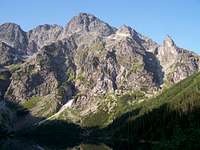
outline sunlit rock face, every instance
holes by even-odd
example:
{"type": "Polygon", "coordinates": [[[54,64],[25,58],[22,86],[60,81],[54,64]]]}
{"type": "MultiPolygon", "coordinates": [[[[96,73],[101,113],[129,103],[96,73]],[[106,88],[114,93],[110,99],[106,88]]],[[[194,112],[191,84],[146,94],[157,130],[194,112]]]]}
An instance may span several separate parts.
{"type": "Polygon", "coordinates": [[[106,23],[102,21],[93,15],[84,13],[80,13],[79,15],[72,18],[67,25],[64,32],[64,36],[67,35],[65,36],[71,35],[77,33],[77,34],[79,33],[83,34],[82,33],[90,32],[94,34],[97,34],[101,36],[107,36],[111,34],[112,34],[115,29],[106,23]]]}
{"type": "Polygon", "coordinates": [[[26,32],[23,31],[19,25],[12,23],[6,23],[1,25],[0,26],[0,41],[1,41],[14,48],[18,50],[23,53],[26,53],[26,50],[28,42],[26,35],[26,32]]]}
{"type": "MultiPolygon", "coordinates": [[[[178,47],[171,37],[167,36],[164,40],[163,44],[160,45],[151,39],[142,35],[135,30],[128,26],[124,25],[118,28],[113,27],[97,18],[93,15],[85,13],[80,13],[79,15],[72,18],[64,28],[57,25],[41,25],[25,33],[17,24],[7,23],[0,26],[0,55],[1,53],[0,64],[7,68],[12,75],[9,79],[9,84],[5,91],[5,98],[9,101],[16,102],[28,108],[32,114],[37,116],[48,117],[57,113],[62,106],[71,103],[65,109],[72,108],[79,111],[78,117],[71,112],[67,115],[77,121],[80,116],[98,111],[103,102],[101,101],[109,94],[121,96],[127,93],[139,91],[147,97],[154,95],[159,91],[162,90],[162,86],[171,85],[185,78],[199,70],[199,55],[178,47]]],[[[109,102],[109,111],[115,105],[109,102]]]]}
{"type": "Polygon", "coordinates": [[[64,29],[60,26],[56,25],[52,25],[44,24],[46,25],[41,25],[31,30],[27,33],[28,43],[28,52],[31,54],[37,51],[43,47],[44,46],[52,43],[57,41],[59,37],[63,30],[64,29]]]}
{"type": "Polygon", "coordinates": [[[175,44],[174,43],[174,42],[168,35],[163,42],[163,45],[158,48],[158,57],[162,66],[163,66],[164,71],[165,70],[171,66],[173,64],[174,64],[178,56],[178,50],[175,44]]]}
{"type": "Polygon", "coordinates": [[[176,83],[192,74],[197,71],[199,70],[199,56],[196,54],[181,48],[177,47],[175,43],[172,39],[171,37],[167,36],[163,42],[163,45],[158,48],[158,55],[157,53],[158,60],[159,60],[165,74],[165,79],[167,82],[176,83]]]}

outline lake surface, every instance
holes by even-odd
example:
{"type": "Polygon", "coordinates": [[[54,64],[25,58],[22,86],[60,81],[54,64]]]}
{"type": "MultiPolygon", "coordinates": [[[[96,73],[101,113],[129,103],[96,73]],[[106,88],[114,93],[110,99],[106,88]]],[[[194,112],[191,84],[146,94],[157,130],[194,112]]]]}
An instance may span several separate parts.
{"type": "Polygon", "coordinates": [[[60,138],[61,137],[57,138],[55,136],[55,140],[49,140],[48,138],[42,139],[37,138],[33,139],[21,138],[15,139],[17,138],[10,138],[2,140],[0,140],[0,150],[138,150],[144,150],[149,149],[151,148],[147,145],[134,146],[132,145],[120,143],[114,144],[110,144],[98,143],[90,142],[84,143],[79,141],[75,141],[73,142],[66,139],[64,137],[60,138]]]}

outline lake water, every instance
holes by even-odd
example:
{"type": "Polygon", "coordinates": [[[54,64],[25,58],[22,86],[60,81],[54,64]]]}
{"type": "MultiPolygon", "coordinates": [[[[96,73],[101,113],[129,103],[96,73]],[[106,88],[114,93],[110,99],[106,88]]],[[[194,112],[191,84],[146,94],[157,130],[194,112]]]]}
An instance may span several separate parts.
{"type": "Polygon", "coordinates": [[[84,142],[76,141],[72,142],[68,140],[63,137],[61,138],[56,138],[55,136],[55,140],[48,140],[48,138],[43,139],[35,138],[34,140],[32,139],[22,138],[14,139],[16,138],[0,140],[0,150],[143,150],[150,149],[150,147],[146,145],[134,146],[130,145],[126,143],[126,144],[119,143],[115,144],[103,144],[105,143],[84,142]]]}

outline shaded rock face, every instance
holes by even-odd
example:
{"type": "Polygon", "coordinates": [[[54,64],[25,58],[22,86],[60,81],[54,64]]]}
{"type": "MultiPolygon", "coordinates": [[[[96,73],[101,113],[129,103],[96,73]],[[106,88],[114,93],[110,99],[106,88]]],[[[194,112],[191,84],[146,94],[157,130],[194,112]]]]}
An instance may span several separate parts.
{"type": "Polygon", "coordinates": [[[66,42],[62,43],[63,42],[59,42],[43,47],[39,53],[31,58],[27,62],[23,64],[21,68],[12,74],[12,80],[6,94],[6,98],[11,100],[14,101],[22,102],[27,100],[34,96],[40,96],[40,97],[52,94],[55,96],[59,93],[59,88],[61,88],[63,83],[64,85],[65,83],[65,87],[62,92],[60,96],[62,101],[66,100],[73,95],[73,87],[71,87],[71,85],[70,80],[68,83],[67,69],[71,66],[70,61],[71,61],[67,54],[70,53],[68,44],[66,42]]]}
{"type": "Polygon", "coordinates": [[[6,92],[8,87],[10,83],[10,80],[11,74],[9,70],[5,68],[0,66],[0,101],[3,100],[5,92],[6,92]]]}
{"type": "Polygon", "coordinates": [[[7,66],[9,65],[18,63],[22,61],[21,54],[15,49],[8,45],[3,42],[0,42],[0,57],[1,55],[0,60],[0,64],[3,65],[7,66]]]}
{"type": "Polygon", "coordinates": [[[57,25],[50,25],[44,24],[46,25],[41,25],[27,32],[23,31],[20,26],[13,23],[6,23],[1,25],[0,26],[0,41],[1,41],[10,46],[14,48],[19,52],[21,52],[21,54],[26,54],[31,55],[35,52],[36,52],[45,45],[49,44],[53,42],[57,41],[57,40],[63,29],[63,28],[57,25]]]}
{"type": "Polygon", "coordinates": [[[59,108],[69,100],[73,101],[72,107],[83,110],[89,108],[97,110],[95,99],[100,96],[112,93],[119,95],[134,91],[140,91],[148,96],[154,95],[163,85],[175,83],[187,77],[193,73],[198,71],[200,65],[199,56],[176,46],[175,43],[168,35],[161,46],[151,39],[140,34],[130,27],[124,25],[117,29],[111,26],[92,15],[84,13],[79,14],[81,15],[75,17],[69,22],[65,28],[55,25],[45,25],[39,26],[32,30],[26,33],[21,30],[19,26],[6,24],[0,26],[0,41],[6,41],[6,44],[2,42],[0,49],[1,58],[0,63],[5,66],[17,63],[20,57],[24,57],[23,62],[19,68],[12,72],[11,83],[6,91],[5,98],[10,101],[14,101],[26,106],[34,114],[45,116],[51,115],[58,111],[59,108]],[[18,53],[25,50],[25,54],[18,53]],[[35,105],[30,107],[30,102],[35,105]]]}

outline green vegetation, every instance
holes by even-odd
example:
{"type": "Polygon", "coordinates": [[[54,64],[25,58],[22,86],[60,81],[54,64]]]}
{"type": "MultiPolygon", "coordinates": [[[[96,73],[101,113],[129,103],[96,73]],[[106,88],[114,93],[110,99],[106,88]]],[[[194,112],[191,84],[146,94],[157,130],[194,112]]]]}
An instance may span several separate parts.
{"type": "Polygon", "coordinates": [[[193,75],[177,84],[166,90],[160,95],[154,98],[139,103],[135,103],[129,112],[124,114],[116,119],[113,123],[108,126],[107,128],[113,138],[126,138],[132,141],[144,140],[145,141],[159,141],[155,149],[172,149],[195,149],[200,147],[199,141],[200,137],[199,131],[200,123],[200,73],[193,75]]]}
{"type": "Polygon", "coordinates": [[[55,120],[51,120],[46,122],[41,125],[31,129],[27,130],[20,131],[20,135],[32,136],[39,137],[48,137],[48,139],[54,139],[52,140],[58,139],[54,137],[64,137],[64,138],[69,140],[66,141],[65,139],[65,144],[67,142],[78,141],[81,137],[81,128],[79,126],[72,123],[68,123],[67,121],[55,120]]]}
{"type": "Polygon", "coordinates": [[[84,75],[82,74],[84,73],[81,73],[77,75],[76,80],[83,81],[87,80],[86,79],[84,75]]]}
{"type": "MultiPolygon", "coordinates": [[[[134,60],[132,60],[132,63],[128,72],[127,77],[128,77],[132,74],[133,74],[137,73],[143,69],[144,65],[144,64],[140,62],[137,58],[134,58],[134,60]]],[[[129,62],[123,62],[128,64],[131,62],[127,61],[129,62]]],[[[122,61],[126,61],[128,60],[124,60],[122,57],[122,61]]]]}
{"type": "Polygon", "coordinates": [[[104,50],[105,46],[105,42],[104,44],[103,42],[99,40],[100,41],[97,41],[90,46],[89,50],[92,51],[96,51],[100,52],[104,50]]]}
{"type": "Polygon", "coordinates": [[[58,103],[56,100],[52,100],[52,97],[50,96],[46,97],[38,96],[34,96],[32,97],[28,100],[21,104],[22,107],[17,109],[17,110],[22,112],[22,113],[27,111],[31,111],[33,116],[38,117],[49,117],[51,116],[58,111],[59,104],[58,103]]]}
{"type": "Polygon", "coordinates": [[[80,82],[82,84],[88,87],[91,87],[92,86],[94,82],[91,80],[88,81],[88,80],[84,75],[83,73],[79,73],[76,78],[76,80],[80,82]]]}
{"type": "Polygon", "coordinates": [[[121,100],[127,101],[128,100],[137,100],[141,99],[145,97],[145,94],[143,92],[139,91],[135,91],[131,92],[127,92],[118,98],[121,100]]]}
{"type": "Polygon", "coordinates": [[[9,66],[8,67],[11,72],[14,72],[20,69],[21,65],[22,64],[13,64],[9,66]]]}
{"type": "Polygon", "coordinates": [[[58,91],[57,95],[61,97],[62,99],[64,97],[66,92],[65,87],[61,85],[58,89],[58,91]]]}
{"type": "Polygon", "coordinates": [[[82,125],[86,127],[93,127],[97,126],[101,128],[104,127],[105,127],[115,119],[125,113],[131,110],[132,108],[132,104],[133,104],[139,100],[141,100],[145,98],[145,94],[139,91],[132,91],[134,92],[129,92],[125,93],[121,96],[118,96],[114,94],[110,93],[100,97],[95,97],[95,98],[96,101],[100,101],[100,105],[98,107],[98,111],[97,111],[94,113],[91,112],[91,113],[82,120],[82,125]]]}
{"type": "Polygon", "coordinates": [[[32,97],[28,100],[26,101],[22,104],[24,108],[29,109],[31,109],[37,105],[37,104],[41,99],[42,98],[38,96],[34,96],[32,97]]]}
{"type": "Polygon", "coordinates": [[[0,80],[7,80],[7,79],[6,75],[2,74],[0,74],[0,80]]]}
{"type": "Polygon", "coordinates": [[[51,116],[57,112],[59,107],[59,106],[58,102],[50,98],[43,98],[40,102],[39,106],[40,105],[41,106],[40,109],[39,108],[36,112],[36,116],[43,117],[47,117],[47,118],[51,116]]]}
{"type": "Polygon", "coordinates": [[[64,120],[68,122],[73,122],[80,123],[80,119],[79,112],[77,109],[68,108],[66,109],[57,116],[56,116],[52,118],[50,119],[52,120],[56,120],[54,119],[59,120],[64,120]]]}
{"type": "Polygon", "coordinates": [[[93,65],[96,66],[98,65],[100,56],[104,55],[105,53],[106,55],[105,47],[105,43],[102,41],[98,39],[98,40],[93,42],[92,44],[88,46],[78,50],[79,52],[76,56],[76,60],[80,65],[87,64],[86,61],[87,60],[90,62],[92,62],[93,65]],[[87,59],[89,59],[88,56],[91,56],[92,59],[90,60],[87,59]]]}
{"type": "Polygon", "coordinates": [[[47,59],[46,61],[45,58],[41,55],[43,54],[38,54],[36,57],[36,61],[38,62],[40,66],[44,66],[47,62],[46,63],[47,59]]]}
{"type": "MultiPolygon", "coordinates": [[[[97,102],[97,107],[96,111],[92,110],[83,118],[79,116],[80,112],[77,112],[72,109],[68,109],[50,120],[49,123],[38,128],[37,135],[41,130],[41,133],[47,135],[56,133],[57,134],[67,134],[68,132],[72,133],[73,132],[66,129],[76,129],[78,137],[81,131],[80,127],[73,124],[67,127],[67,126],[71,120],[79,124],[88,129],[92,128],[93,133],[90,135],[110,137],[113,141],[121,139],[125,139],[130,142],[142,141],[150,143],[155,143],[153,149],[193,149],[199,149],[200,147],[199,141],[200,139],[200,73],[197,73],[182,81],[168,89],[166,89],[158,96],[147,100],[143,92],[139,91],[129,91],[120,96],[113,93],[109,93],[104,95],[92,98],[97,102]],[[60,124],[62,128],[57,128],[60,124]],[[54,130],[49,132],[49,128],[54,130]],[[80,118],[82,122],[79,122],[80,118]]],[[[36,104],[37,104],[38,98],[33,97],[32,101],[23,105],[29,109],[36,104]]],[[[47,104],[44,111],[48,112],[48,108],[53,107],[47,104]]],[[[82,81],[85,77],[81,75],[76,77],[82,81]]]]}
{"type": "Polygon", "coordinates": [[[7,129],[11,127],[11,113],[9,109],[5,107],[3,108],[1,108],[0,111],[0,138],[3,134],[3,137],[5,133],[6,134],[8,130],[7,129]]]}
{"type": "Polygon", "coordinates": [[[74,81],[75,79],[75,72],[72,68],[68,68],[66,74],[66,75],[68,79],[68,81],[74,81]]]}
{"type": "Polygon", "coordinates": [[[96,145],[88,144],[81,144],[80,147],[82,150],[110,150],[112,149],[107,146],[103,144],[96,145]]]}
{"type": "Polygon", "coordinates": [[[104,110],[98,110],[98,111],[94,113],[90,113],[89,115],[82,119],[82,126],[87,127],[97,127],[101,128],[105,126],[106,126],[106,124],[109,120],[109,114],[104,110]]]}
{"type": "Polygon", "coordinates": [[[130,71],[132,73],[136,73],[143,68],[143,64],[135,63],[134,64],[133,62],[132,67],[130,71]]]}

